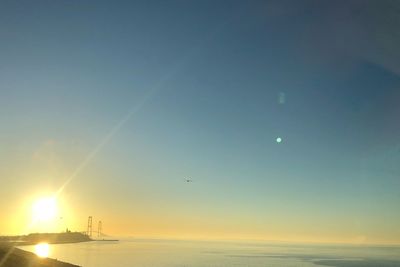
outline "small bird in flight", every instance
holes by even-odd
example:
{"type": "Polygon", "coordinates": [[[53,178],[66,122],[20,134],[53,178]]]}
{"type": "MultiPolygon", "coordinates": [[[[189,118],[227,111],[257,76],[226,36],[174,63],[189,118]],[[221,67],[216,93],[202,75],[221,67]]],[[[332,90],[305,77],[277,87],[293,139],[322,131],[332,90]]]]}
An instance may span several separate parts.
{"type": "Polygon", "coordinates": [[[185,182],[189,183],[194,181],[190,178],[184,178],[185,182]]]}

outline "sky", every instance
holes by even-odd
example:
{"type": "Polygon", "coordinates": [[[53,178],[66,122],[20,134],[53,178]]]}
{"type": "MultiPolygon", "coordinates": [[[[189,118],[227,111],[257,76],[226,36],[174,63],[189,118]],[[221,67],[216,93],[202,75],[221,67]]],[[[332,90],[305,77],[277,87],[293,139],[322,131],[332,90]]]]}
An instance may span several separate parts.
{"type": "Polygon", "coordinates": [[[400,52],[399,48],[400,4],[396,1],[74,1],[6,1],[0,2],[0,235],[19,234],[37,231],[86,230],[87,217],[102,221],[104,233],[115,236],[167,238],[272,240],[293,242],[400,243],[400,139],[400,52]],[[32,223],[31,206],[37,198],[57,195],[58,216],[50,225],[32,223]]]}

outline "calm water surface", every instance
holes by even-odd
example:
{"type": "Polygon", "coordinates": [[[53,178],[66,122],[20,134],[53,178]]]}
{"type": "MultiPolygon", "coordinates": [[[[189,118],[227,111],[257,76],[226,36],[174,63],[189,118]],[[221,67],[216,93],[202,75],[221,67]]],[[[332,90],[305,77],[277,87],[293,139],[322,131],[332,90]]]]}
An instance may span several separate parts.
{"type": "MultiPolygon", "coordinates": [[[[371,247],[337,246],[290,245],[276,244],[220,242],[185,241],[145,240],[124,240],[117,242],[101,242],[97,241],[82,243],[49,245],[49,257],[86,267],[166,267],[244,266],[254,267],[263,266],[298,266],[302,267],[319,266],[354,267],[370,267],[374,266],[385,267],[400,267],[400,247],[371,247]]],[[[21,249],[35,252],[35,246],[25,246],[21,249]]]]}

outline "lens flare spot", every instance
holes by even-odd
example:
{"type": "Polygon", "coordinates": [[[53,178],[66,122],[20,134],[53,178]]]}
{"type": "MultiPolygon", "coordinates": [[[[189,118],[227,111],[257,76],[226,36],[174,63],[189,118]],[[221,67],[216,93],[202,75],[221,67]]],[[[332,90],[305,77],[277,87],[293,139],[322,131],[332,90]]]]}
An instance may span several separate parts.
{"type": "Polygon", "coordinates": [[[280,137],[276,138],[276,142],[279,143],[283,142],[282,141],[282,139],[283,138],[280,137]]]}
{"type": "Polygon", "coordinates": [[[35,246],[35,254],[40,257],[43,258],[48,257],[50,252],[50,249],[49,244],[45,243],[40,243],[36,245],[35,246]]]}

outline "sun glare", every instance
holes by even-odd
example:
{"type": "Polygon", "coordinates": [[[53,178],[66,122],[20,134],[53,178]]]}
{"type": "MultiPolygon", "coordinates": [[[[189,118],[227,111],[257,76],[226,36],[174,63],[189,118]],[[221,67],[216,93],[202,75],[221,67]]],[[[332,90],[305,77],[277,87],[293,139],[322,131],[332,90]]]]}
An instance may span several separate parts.
{"type": "Polygon", "coordinates": [[[45,243],[40,243],[36,245],[35,246],[35,254],[40,257],[44,258],[49,256],[50,249],[49,244],[45,243]]]}
{"type": "Polygon", "coordinates": [[[32,207],[33,219],[36,221],[48,221],[52,220],[56,217],[57,213],[57,203],[55,197],[48,197],[39,199],[35,202],[32,207]]]}

